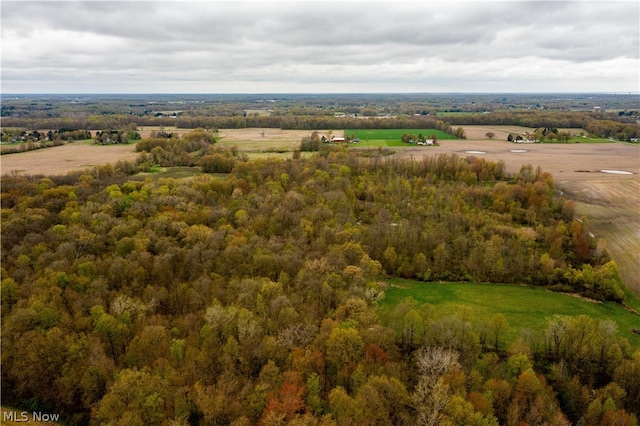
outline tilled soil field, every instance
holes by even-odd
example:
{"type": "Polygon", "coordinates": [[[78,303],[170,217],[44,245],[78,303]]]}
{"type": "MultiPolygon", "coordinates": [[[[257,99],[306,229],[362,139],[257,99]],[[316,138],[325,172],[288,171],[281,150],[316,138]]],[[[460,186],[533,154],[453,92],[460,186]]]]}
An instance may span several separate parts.
{"type": "Polygon", "coordinates": [[[119,160],[135,161],[138,155],[134,144],[124,145],[110,145],[106,146],[82,143],[71,143],[63,145],[26,152],[0,156],[0,172],[4,174],[15,173],[31,175],[64,175],[71,171],[87,169],[102,164],[115,163],[119,160]]]}

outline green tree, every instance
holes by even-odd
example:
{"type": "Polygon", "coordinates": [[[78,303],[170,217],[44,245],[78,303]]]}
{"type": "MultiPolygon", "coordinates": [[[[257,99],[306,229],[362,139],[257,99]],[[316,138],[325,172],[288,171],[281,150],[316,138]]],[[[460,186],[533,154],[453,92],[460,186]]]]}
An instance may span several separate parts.
{"type": "Polygon", "coordinates": [[[371,376],[358,390],[355,397],[355,401],[364,415],[363,420],[363,424],[406,424],[410,423],[410,417],[408,409],[410,402],[410,397],[404,385],[396,378],[384,376],[371,376]]]}
{"type": "Polygon", "coordinates": [[[344,378],[344,383],[349,389],[350,378],[358,362],[362,357],[364,346],[363,340],[359,332],[355,328],[347,327],[349,328],[336,327],[331,332],[326,344],[327,359],[332,362],[344,378]]]}
{"type": "Polygon", "coordinates": [[[109,391],[100,402],[97,417],[102,422],[117,425],[158,425],[166,418],[165,409],[165,401],[160,392],[165,386],[161,379],[147,372],[134,369],[126,369],[118,373],[112,386],[109,391]]]}

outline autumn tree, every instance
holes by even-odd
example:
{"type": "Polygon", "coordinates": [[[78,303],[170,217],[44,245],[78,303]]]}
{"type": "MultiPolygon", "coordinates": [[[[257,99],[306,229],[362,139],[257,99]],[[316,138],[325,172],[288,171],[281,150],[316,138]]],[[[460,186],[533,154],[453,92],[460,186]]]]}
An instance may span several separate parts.
{"type": "Polygon", "coordinates": [[[452,371],[460,368],[458,361],[458,356],[455,352],[438,347],[422,348],[416,352],[415,359],[418,376],[418,382],[411,395],[412,402],[414,407],[417,411],[417,424],[424,425],[438,425],[442,416],[441,410],[446,406],[449,401],[451,394],[450,388],[445,379],[445,375],[452,371]]]}
{"type": "Polygon", "coordinates": [[[124,369],[118,374],[112,387],[99,404],[98,418],[101,421],[118,425],[155,425],[160,423],[166,418],[165,407],[165,400],[161,394],[162,390],[166,388],[159,377],[144,371],[124,369]]]}

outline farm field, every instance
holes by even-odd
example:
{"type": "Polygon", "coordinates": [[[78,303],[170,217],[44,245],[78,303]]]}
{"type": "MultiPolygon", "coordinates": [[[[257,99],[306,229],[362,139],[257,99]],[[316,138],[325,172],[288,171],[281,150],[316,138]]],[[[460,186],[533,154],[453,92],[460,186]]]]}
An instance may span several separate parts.
{"type": "MultiPolygon", "coordinates": [[[[462,126],[468,139],[471,140],[488,140],[490,139],[486,136],[489,132],[494,134],[493,140],[506,141],[509,134],[518,134],[522,135],[528,132],[531,133],[534,129],[526,127],[516,126],[502,126],[480,125],[471,125],[469,126],[462,126]]],[[[613,143],[613,141],[607,139],[582,136],[571,137],[569,141],[570,144],[575,143],[613,143]]],[[[583,130],[574,128],[559,129],[559,131],[564,131],[569,132],[572,134],[580,135],[580,133],[587,133],[583,130]]],[[[559,143],[552,141],[547,141],[544,143],[559,143]]]]}
{"type": "MultiPolygon", "coordinates": [[[[245,128],[243,129],[220,129],[216,137],[220,145],[227,147],[232,147],[234,146],[243,151],[250,151],[263,152],[283,150],[292,151],[299,148],[302,138],[310,136],[312,132],[311,130],[286,130],[274,128],[245,128]]],[[[318,130],[320,137],[327,134],[327,130],[318,130]]],[[[334,131],[333,134],[338,135],[339,131],[334,131]]]]}
{"type": "MultiPolygon", "coordinates": [[[[611,257],[616,261],[620,275],[625,283],[637,296],[640,292],[640,179],[635,175],[629,179],[591,176],[587,179],[572,178],[556,179],[557,186],[563,190],[569,198],[576,201],[576,213],[586,221],[596,238],[604,238],[607,243],[607,249],[611,257]]],[[[640,306],[634,306],[635,310],[640,310],[640,306]]]]}
{"type": "Polygon", "coordinates": [[[390,285],[382,302],[383,306],[395,306],[405,298],[411,297],[422,303],[427,303],[435,306],[438,311],[451,313],[461,306],[471,308],[471,321],[483,321],[498,313],[504,314],[510,327],[507,339],[510,343],[516,340],[522,330],[527,329],[539,332],[544,330],[549,319],[556,315],[576,316],[584,314],[598,319],[615,321],[620,335],[628,339],[633,346],[640,347],[640,336],[629,331],[633,328],[639,328],[638,316],[625,310],[622,306],[611,302],[603,303],[595,303],[569,295],[551,292],[539,287],[510,285],[475,283],[427,283],[396,279],[388,281],[390,285]]]}
{"type": "Polygon", "coordinates": [[[15,173],[34,175],[62,175],[72,171],[81,170],[102,164],[115,163],[120,160],[127,161],[135,161],[138,155],[135,151],[135,144],[121,145],[96,145],[90,141],[80,143],[76,142],[63,145],[26,152],[0,156],[0,170],[2,174],[15,173]]]}
{"type": "MultiPolygon", "coordinates": [[[[152,132],[156,132],[160,130],[161,126],[142,126],[137,129],[142,138],[149,138],[152,132]]],[[[187,133],[193,129],[178,128],[175,126],[162,126],[162,128],[165,132],[173,133],[180,135],[187,133]]]]}
{"type": "MultiPolygon", "coordinates": [[[[401,141],[402,134],[411,134],[422,135],[428,138],[432,135],[436,135],[439,140],[448,140],[457,139],[453,136],[440,130],[432,129],[360,129],[354,130],[348,129],[344,131],[344,135],[360,139],[359,146],[383,146],[404,147],[411,146],[401,141]]],[[[343,132],[336,132],[337,135],[343,132]]]]}

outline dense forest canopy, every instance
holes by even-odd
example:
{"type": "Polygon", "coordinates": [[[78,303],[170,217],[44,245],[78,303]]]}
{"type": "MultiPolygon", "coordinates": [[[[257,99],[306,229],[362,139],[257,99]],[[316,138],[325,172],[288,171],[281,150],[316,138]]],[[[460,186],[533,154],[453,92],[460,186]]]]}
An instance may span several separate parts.
{"type": "Polygon", "coordinates": [[[366,156],[342,148],[324,147],[310,158],[248,160],[240,154],[217,147],[205,130],[193,136],[139,141],[140,160],[137,165],[105,166],[61,177],[2,176],[2,398],[7,404],[60,411],[72,424],[333,425],[384,424],[516,425],[521,424],[636,424],[640,399],[640,351],[617,333],[615,323],[586,317],[552,317],[543,333],[524,332],[517,342],[505,348],[500,335],[508,325],[502,315],[473,324],[463,310],[439,316],[428,306],[409,299],[391,309],[377,306],[385,291],[385,277],[528,284],[620,303],[624,298],[616,271],[603,246],[574,215],[573,203],[555,195],[552,176],[528,165],[514,175],[506,174],[503,164],[452,155],[428,157],[421,161],[366,156]],[[193,161],[202,167],[226,167],[224,176],[203,175],[181,180],[130,175],[147,163],[193,161]]]}

